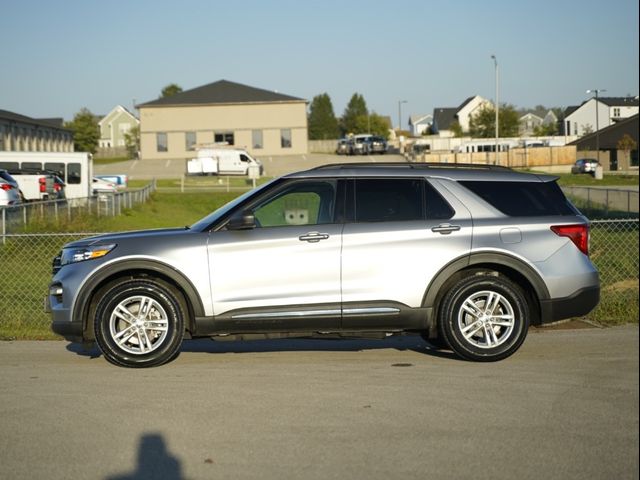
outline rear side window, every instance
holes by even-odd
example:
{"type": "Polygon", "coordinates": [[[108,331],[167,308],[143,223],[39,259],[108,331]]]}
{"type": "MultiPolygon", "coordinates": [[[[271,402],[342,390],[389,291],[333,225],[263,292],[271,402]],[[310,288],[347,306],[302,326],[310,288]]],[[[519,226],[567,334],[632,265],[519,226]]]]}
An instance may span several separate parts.
{"type": "Polygon", "coordinates": [[[555,182],[509,182],[487,181],[462,181],[461,184],[503,213],[510,216],[521,216],[525,217],[538,216],[547,216],[574,215],[578,213],[567,200],[560,188],[555,182]]]}
{"type": "Polygon", "coordinates": [[[372,222],[411,221],[424,219],[423,198],[423,182],[419,179],[358,179],[355,183],[355,221],[359,223],[372,222]]]}

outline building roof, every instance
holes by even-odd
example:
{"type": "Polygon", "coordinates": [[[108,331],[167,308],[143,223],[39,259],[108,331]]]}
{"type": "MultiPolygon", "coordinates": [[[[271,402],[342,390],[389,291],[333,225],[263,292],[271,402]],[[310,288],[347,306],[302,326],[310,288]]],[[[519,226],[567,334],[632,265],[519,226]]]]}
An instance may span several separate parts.
{"type": "Polygon", "coordinates": [[[455,119],[459,108],[435,108],[433,116],[433,124],[438,131],[443,130],[448,130],[455,119]]]}
{"type": "MultiPolygon", "coordinates": [[[[638,143],[640,143],[638,138],[639,126],[639,115],[636,114],[604,128],[597,132],[599,147],[604,150],[617,149],[617,143],[626,133],[638,143]]],[[[576,145],[578,150],[596,150],[596,132],[584,136],[568,144],[571,145],[576,145]]]]}
{"type": "Polygon", "coordinates": [[[232,82],[225,80],[221,80],[216,82],[181,92],[172,96],[155,100],[138,105],[137,108],[161,106],[206,105],[226,104],[255,103],[307,102],[306,100],[299,98],[232,82]]]}
{"type": "Polygon", "coordinates": [[[469,97],[457,108],[457,112],[461,110],[468,104],[477,97],[475,94],[474,96],[469,97]]]}
{"type": "Polygon", "coordinates": [[[598,97],[599,101],[611,107],[626,107],[624,106],[631,107],[633,106],[638,107],[639,103],[638,95],[634,97],[598,97]]]}
{"type": "Polygon", "coordinates": [[[70,130],[63,127],[63,118],[36,119],[23,115],[0,109],[0,120],[5,120],[5,121],[21,123],[30,125],[50,128],[68,131],[70,130]]]}
{"type": "Polygon", "coordinates": [[[427,122],[425,123],[431,123],[432,119],[433,118],[431,114],[424,114],[420,115],[414,115],[410,116],[409,123],[412,125],[416,125],[422,123],[426,120],[427,122]]]}

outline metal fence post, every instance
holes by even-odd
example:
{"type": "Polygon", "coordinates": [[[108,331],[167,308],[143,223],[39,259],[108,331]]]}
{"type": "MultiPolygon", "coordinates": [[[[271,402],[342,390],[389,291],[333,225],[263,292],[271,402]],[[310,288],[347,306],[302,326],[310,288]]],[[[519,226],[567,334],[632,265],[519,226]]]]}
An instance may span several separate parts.
{"type": "Polygon", "coordinates": [[[3,245],[6,244],[6,208],[2,208],[2,241],[3,245]]]}

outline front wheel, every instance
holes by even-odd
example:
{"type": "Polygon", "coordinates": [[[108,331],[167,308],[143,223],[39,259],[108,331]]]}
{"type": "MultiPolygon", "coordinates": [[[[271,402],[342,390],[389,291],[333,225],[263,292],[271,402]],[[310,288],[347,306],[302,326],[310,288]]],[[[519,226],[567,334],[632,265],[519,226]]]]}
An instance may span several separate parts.
{"type": "Polygon", "coordinates": [[[153,279],[129,279],[116,284],[105,292],[97,306],[94,326],[97,343],[108,361],[119,366],[132,367],[148,367],[161,365],[175,358],[179,352],[183,337],[185,316],[177,295],[169,285],[153,279]]]}
{"type": "Polygon", "coordinates": [[[503,276],[487,274],[481,274],[463,278],[448,291],[443,300],[439,315],[439,332],[455,353],[468,360],[481,361],[497,361],[512,355],[521,346],[527,335],[529,324],[529,306],[519,286],[503,276]]]}

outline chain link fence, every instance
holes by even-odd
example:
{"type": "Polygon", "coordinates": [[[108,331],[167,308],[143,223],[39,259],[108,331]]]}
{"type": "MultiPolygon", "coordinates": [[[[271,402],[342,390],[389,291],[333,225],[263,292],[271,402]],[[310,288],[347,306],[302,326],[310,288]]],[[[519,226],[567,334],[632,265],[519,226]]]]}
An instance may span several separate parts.
{"type": "Polygon", "coordinates": [[[100,193],[91,197],[55,200],[49,201],[31,202],[0,208],[0,239],[4,244],[7,234],[19,232],[34,222],[45,219],[52,219],[56,222],[60,219],[71,220],[81,215],[110,216],[120,215],[124,209],[131,208],[136,205],[147,201],[156,188],[156,183],[154,181],[145,187],[140,189],[113,193],[100,193]]]}
{"type": "MultiPolygon", "coordinates": [[[[3,234],[0,244],[0,339],[33,339],[56,338],[49,330],[50,318],[44,311],[44,300],[51,277],[51,261],[65,243],[92,235],[97,233],[77,233],[73,234],[3,234]]],[[[638,320],[639,220],[592,220],[591,241],[591,258],[601,274],[602,289],[600,305],[587,317],[592,321],[610,324],[631,322],[638,320]]]]}

